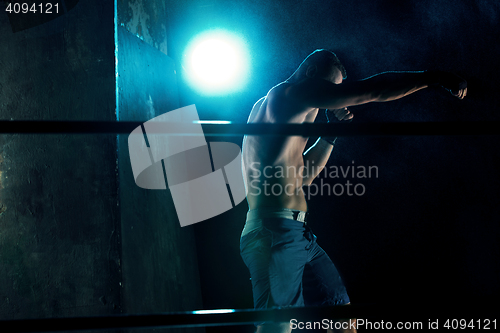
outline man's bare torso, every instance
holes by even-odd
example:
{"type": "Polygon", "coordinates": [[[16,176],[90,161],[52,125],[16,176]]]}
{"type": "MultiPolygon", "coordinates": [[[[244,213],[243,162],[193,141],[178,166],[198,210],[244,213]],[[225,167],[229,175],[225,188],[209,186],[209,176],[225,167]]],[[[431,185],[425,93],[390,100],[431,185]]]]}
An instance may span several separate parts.
{"type": "MultiPolygon", "coordinates": [[[[245,184],[248,191],[247,198],[250,210],[264,207],[285,208],[307,211],[307,204],[302,190],[304,165],[303,153],[307,143],[308,138],[297,136],[245,136],[243,142],[242,153],[245,184]]],[[[267,96],[259,100],[254,106],[249,116],[248,123],[296,123],[313,122],[319,109],[296,110],[296,106],[288,105],[283,95],[288,83],[283,83],[271,89],[267,96]]]]}

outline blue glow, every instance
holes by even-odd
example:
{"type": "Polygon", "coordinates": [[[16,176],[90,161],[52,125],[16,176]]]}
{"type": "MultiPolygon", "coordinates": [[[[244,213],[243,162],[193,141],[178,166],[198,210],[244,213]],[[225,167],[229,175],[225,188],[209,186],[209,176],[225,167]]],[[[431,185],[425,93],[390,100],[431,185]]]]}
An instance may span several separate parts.
{"type": "Polygon", "coordinates": [[[197,121],[193,121],[193,123],[202,124],[231,124],[231,121],[217,120],[199,120],[197,121]]]}
{"type": "Polygon", "coordinates": [[[187,76],[187,80],[191,87],[201,94],[208,95],[223,95],[241,90],[246,84],[249,68],[248,54],[246,45],[243,39],[236,35],[223,30],[210,30],[195,37],[189,44],[183,58],[183,66],[186,71],[187,76]]]}
{"type": "Polygon", "coordinates": [[[193,314],[217,314],[228,313],[232,313],[236,311],[233,309],[217,309],[215,310],[200,310],[192,311],[193,314]]]}

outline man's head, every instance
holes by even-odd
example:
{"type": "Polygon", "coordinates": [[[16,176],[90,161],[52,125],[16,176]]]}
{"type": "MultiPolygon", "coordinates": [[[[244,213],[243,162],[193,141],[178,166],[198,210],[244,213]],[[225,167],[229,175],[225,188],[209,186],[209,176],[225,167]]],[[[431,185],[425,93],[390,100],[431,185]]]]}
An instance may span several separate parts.
{"type": "Polygon", "coordinates": [[[298,79],[301,79],[305,77],[312,77],[325,79],[338,84],[342,82],[342,79],[346,79],[346,73],[343,66],[335,54],[331,51],[323,49],[316,50],[306,57],[297,70],[293,75],[298,79]]]}

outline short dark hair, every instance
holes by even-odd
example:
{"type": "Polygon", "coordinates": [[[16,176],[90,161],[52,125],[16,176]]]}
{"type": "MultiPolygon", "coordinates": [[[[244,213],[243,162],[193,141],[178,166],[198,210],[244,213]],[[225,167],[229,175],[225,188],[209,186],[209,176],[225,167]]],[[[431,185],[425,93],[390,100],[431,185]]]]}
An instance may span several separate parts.
{"type": "Polygon", "coordinates": [[[344,79],[347,77],[346,72],[344,67],[334,52],[330,50],[324,49],[318,49],[313,52],[307,56],[300,66],[316,65],[320,71],[326,70],[332,67],[335,67],[339,69],[344,79]]]}

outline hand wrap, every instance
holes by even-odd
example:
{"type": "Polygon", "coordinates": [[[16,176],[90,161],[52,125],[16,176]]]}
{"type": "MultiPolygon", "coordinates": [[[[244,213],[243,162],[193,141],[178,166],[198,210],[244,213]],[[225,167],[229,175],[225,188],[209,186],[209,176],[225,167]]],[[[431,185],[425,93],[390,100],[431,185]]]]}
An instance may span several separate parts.
{"type": "MultiPolygon", "coordinates": [[[[347,120],[341,121],[337,119],[333,112],[334,111],[333,109],[329,111],[328,109],[325,109],[324,116],[319,118],[319,122],[322,123],[332,123],[351,122],[352,118],[347,120]]],[[[336,141],[337,137],[335,136],[322,136],[321,138],[326,141],[332,145],[334,145],[336,141]]]]}

